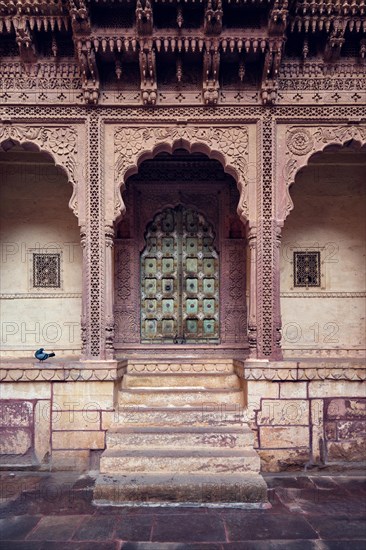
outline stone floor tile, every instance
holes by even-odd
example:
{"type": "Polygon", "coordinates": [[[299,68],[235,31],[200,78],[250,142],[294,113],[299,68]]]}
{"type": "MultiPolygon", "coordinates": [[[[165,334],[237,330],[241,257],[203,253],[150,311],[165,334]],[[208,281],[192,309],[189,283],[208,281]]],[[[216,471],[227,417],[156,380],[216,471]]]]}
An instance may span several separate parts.
{"type": "MultiPolygon", "coordinates": [[[[363,519],[354,519],[351,517],[345,519],[339,518],[311,516],[307,518],[307,519],[310,524],[317,532],[321,539],[341,541],[342,540],[366,540],[366,521],[363,519]]],[[[366,542],[365,547],[366,549],[366,542]]]]}
{"type": "Polygon", "coordinates": [[[275,490],[280,500],[285,507],[292,512],[302,512],[306,514],[323,515],[332,515],[345,516],[354,514],[358,516],[366,513],[366,500],[358,497],[350,495],[345,492],[333,491],[318,488],[314,491],[305,489],[279,488],[275,490]]]}
{"type": "Polygon", "coordinates": [[[312,480],[307,476],[282,476],[266,475],[263,476],[269,488],[285,487],[288,488],[313,488],[314,486],[312,480]]]}
{"type": "Polygon", "coordinates": [[[122,543],[121,550],[222,550],[222,544],[208,542],[208,543],[189,544],[181,543],[175,543],[153,542],[126,542],[122,543]]]}
{"type": "Polygon", "coordinates": [[[119,550],[120,547],[120,543],[115,541],[105,542],[90,542],[92,541],[85,542],[47,541],[5,541],[0,543],[0,550],[119,550]]]}
{"type": "Polygon", "coordinates": [[[304,517],[287,514],[283,514],[269,515],[264,512],[256,512],[258,513],[246,514],[245,519],[239,514],[235,514],[229,515],[224,518],[229,541],[250,541],[255,540],[308,539],[318,539],[317,534],[304,517]]]}
{"type": "Polygon", "coordinates": [[[152,526],[154,519],[154,515],[134,515],[125,516],[121,518],[117,517],[115,519],[115,531],[114,538],[126,541],[150,541],[151,537],[152,526]]]}
{"type": "Polygon", "coordinates": [[[337,478],[333,478],[334,482],[342,489],[348,492],[352,495],[357,494],[362,494],[365,498],[366,494],[366,479],[363,477],[354,477],[338,476],[337,478]]]}
{"type": "Polygon", "coordinates": [[[315,541],[309,540],[286,540],[280,541],[276,540],[272,541],[261,541],[255,540],[257,541],[233,542],[223,544],[223,550],[316,550],[315,541]]]}
{"type": "Polygon", "coordinates": [[[85,540],[92,541],[104,541],[113,539],[115,523],[115,517],[97,516],[88,516],[79,526],[76,530],[71,540],[76,540],[81,541],[85,540]]]}
{"type": "Polygon", "coordinates": [[[7,518],[0,519],[0,540],[23,540],[32,530],[36,526],[40,519],[40,516],[32,516],[24,515],[22,516],[15,516],[7,518]]]}
{"type": "Polygon", "coordinates": [[[326,489],[333,490],[336,492],[340,489],[339,485],[336,482],[331,476],[312,476],[311,479],[315,487],[322,489],[326,489]]]}
{"type": "Polygon", "coordinates": [[[72,516],[68,515],[69,516],[46,516],[41,518],[35,529],[31,532],[26,540],[51,541],[66,541],[71,538],[75,530],[85,517],[81,515],[76,515],[72,516]]]}
{"type": "Polygon", "coordinates": [[[214,542],[226,541],[225,529],[222,519],[216,515],[211,515],[195,514],[193,511],[191,514],[179,515],[171,515],[169,514],[157,516],[153,527],[152,536],[152,541],[162,541],[189,543],[207,542],[209,536],[209,541],[214,542]]]}
{"type": "Polygon", "coordinates": [[[321,546],[319,546],[319,550],[365,550],[366,545],[366,541],[346,540],[342,541],[321,541],[321,546]]]}

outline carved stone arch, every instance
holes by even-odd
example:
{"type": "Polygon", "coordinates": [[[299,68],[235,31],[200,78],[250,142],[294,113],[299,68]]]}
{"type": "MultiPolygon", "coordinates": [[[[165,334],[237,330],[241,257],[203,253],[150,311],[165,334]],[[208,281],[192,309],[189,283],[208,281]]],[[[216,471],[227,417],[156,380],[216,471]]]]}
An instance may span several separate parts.
{"type": "Polygon", "coordinates": [[[167,152],[171,154],[178,148],[185,148],[189,153],[199,152],[205,154],[212,159],[218,160],[222,165],[225,171],[235,179],[240,195],[237,211],[242,220],[246,221],[249,215],[248,208],[248,128],[244,126],[220,127],[186,126],[154,127],[146,128],[117,126],[114,132],[114,180],[115,184],[114,221],[118,220],[124,213],[125,207],[121,194],[128,177],[138,172],[139,165],[145,160],[153,158],[161,152],[167,152]]]}
{"type": "Polygon", "coordinates": [[[51,158],[56,168],[64,172],[73,190],[69,203],[69,207],[78,219],[79,215],[77,176],[77,163],[76,159],[77,153],[77,133],[75,129],[69,126],[59,127],[29,126],[13,125],[0,126],[0,150],[7,151],[16,144],[26,149],[35,151],[45,153],[51,158]]]}
{"type": "Polygon", "coordinates": [[[277,173],[279,178],[279,186],[280,190],[277,213],[279,222],[283,224],[285,220],[294,207],[290,194],[290,187],[294,184],[297,173],[303,168],[308,165],[311,158],[314,154],[321,152],[331,146],[337,145],[341,147],[349,145],[355,148],[359,148],[366,145],[366,125],[318,126],[291,126],[287,127],[285,135],[286,149],[277,167],[277,173]]]}

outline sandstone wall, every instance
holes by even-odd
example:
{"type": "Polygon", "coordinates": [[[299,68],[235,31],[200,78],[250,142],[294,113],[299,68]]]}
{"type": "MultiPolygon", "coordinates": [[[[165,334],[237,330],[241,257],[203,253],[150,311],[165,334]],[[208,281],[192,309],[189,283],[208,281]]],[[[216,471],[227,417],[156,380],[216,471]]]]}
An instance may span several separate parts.
{"type": "Polygon", "coordinates": [[[246,366],[237,368],[238,374],[247,381],[248,401],[246,416],[256,435],[256,446],[261,458],[263,471],[279,471],[326,465],[343,467],[346,462],[363,462],[366,458],[366,406],[365,369],[363,361],[332,361],[324,359],[320,361],[278,362],[268,366],[248,361],[246,366]]]}
{"type": "MultiPolygon", "coordinates": [[[[246,396],[246,407],[237,406],[237,414],[247,421],[255,434],[255,447],[259,452],[263,472],[310,468],[316,466],[344,467],[345,463],[358,463],[366,459],[365,433],[366,416],[365,369],[361,363],[345,361],[337,364],[325,360],[316,364],[305,362],[270,363],[258,361],[236,362],[236,372],[243,380],[243,390],[246,396]]],[[[117,408],[117,393],[126,365],[122,361],[116,366],[98,365],[83,367],[79,364],[39,369],[28,365],[3,365],[0,371],[1,386],[0,415],[1,465],[31,466],[42,469],[85,471],[98,468],[100,454],[105,449],[105,432],[113,425],[133,426],[134,420],[117,408]]],[[[224,415],[227,407],[232,410],[233,403],[218,403],[224,415]]]]}
{"type": "MultiPolygon", "coordinates": [[[[1,281],[0,285],[1,329],[1,348],[3,357],[12,356],[18,357],[31,356],[39,346],[68,356],[79,353],[81,344],[80,335],[81,295],[82,290],[81,275],[81,257],[80,236],[77,220],[68,206],[72,190],[64,174],[49,163],[17,163],[14,159],[12,163],[0,163],[1,195],[0,207],[1,227],[1,281]],[[60,288],[33,288],[33,253],[61,254],[61,281],[60,288]]],[[[39,157],[31,156],[33,161],[39,157]]]]}
{"type": "Polygon", "coordinates": [[[322,153],[298,175],[291,191],[294,208],[285,224],[282,235],[281,262],[281,292],[282,346],[285,356],[300,357],[306,355],[330,354],[341,356],[364,356],[366,327],[365,320],[365,308],[366,286],[365,282],[366,252],[366,229],[364,215],[366,208],[366,191],[365,187],[366,169],[365,155],[344,150],[337,153],[322,153]],[[321,255],[321,287],[294,288],[293,273],[293,252],[300,250],[319,251],[321,255]]]}

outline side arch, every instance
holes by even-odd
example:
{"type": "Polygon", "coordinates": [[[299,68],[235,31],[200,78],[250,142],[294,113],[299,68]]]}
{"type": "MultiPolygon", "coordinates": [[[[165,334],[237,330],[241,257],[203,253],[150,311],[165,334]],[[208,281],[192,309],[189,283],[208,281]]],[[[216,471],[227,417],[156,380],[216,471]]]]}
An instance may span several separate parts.
{"type": "Polygon", "coordinates": [[[78,152],[77,144],[78,146],[77,132],[75,128],[69,126],[57,127],[7,125],[0,128],[0,150],[7,152],[16,145],[20,146],[25,150],[38,152],[47,154],[55,165],[56,169],[61,170],[66,176],[73,189],[71,197],[69,201],[69,207],[77,218],[79,215],[77,173],[77,163],[76,159],[78,152]]]}
{"type": "Polygon", "coordinates": [[[122,192],[128,177],[138,172],[139,165],[145,160],[154,158],[158,154],[162,152],[172,153],[180,147],[191,153],[200,152],[221,163],[225,171],[235,179],[240,194],[240,198],[237,210],[240,217],[244,222],[249,218],[248,205],[248,128],[243,126],[223,128],[178,126],[170,127],[136,128],[117,126],[114,132],[114,175],[115,193],[113,221],[118,220],[124,213],[125,207],[122,197],[122,192]]]}
{"type": "Polygon", "coordinates": [[[277,208],[277,218],[282,225],[285,220],[294,207],[290,194],[290,188],[295,182],[296,176],[300,170],[308,165],[311,158],[314,154],[322,152],[332,146],[345,147],[349,147],[356,150],[366,145],[366,125],[357,125],[352,126],[344,125],[342,126],[324,126],[320,127],[300,126],[291,126],[286,128],[285,136],[286,148],[285,153],[281,158],[277,166],[277,170],[279,197],[277,208]]]}

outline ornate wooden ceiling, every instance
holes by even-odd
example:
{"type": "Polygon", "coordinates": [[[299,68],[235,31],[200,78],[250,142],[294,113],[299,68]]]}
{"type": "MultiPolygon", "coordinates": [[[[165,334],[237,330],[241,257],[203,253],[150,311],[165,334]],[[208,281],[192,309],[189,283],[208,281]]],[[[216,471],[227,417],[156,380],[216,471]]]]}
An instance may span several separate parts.
{"type": "Polygon", "coordinates": [[[271,105],[276,101],[278,90],[278,77],[284,60],[308,61],[335,64],[344,56],[353,63],[362,64],[366,53],[366,0],[127,0],[0,0],[0,60],[16,60],[22,62],[27,73],[31,72],[33,67],[53,58],[56,71],[62,61],[77,62],[84,99],[87,103],[97,103],[102,91],[117,88],[122,82],[125,88],[139,90],[143,105],[155,105],[158,91],[175,87],[199,96],[205,105],[217,105],[222,89],[252,90],[260,95],[263,104],[271,105]]]}

